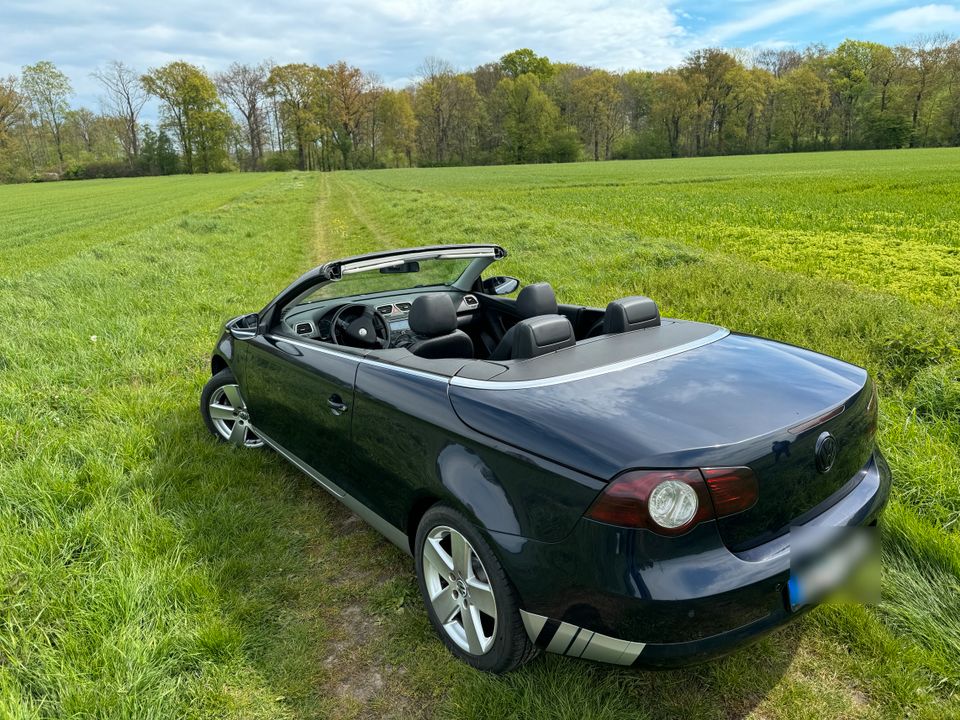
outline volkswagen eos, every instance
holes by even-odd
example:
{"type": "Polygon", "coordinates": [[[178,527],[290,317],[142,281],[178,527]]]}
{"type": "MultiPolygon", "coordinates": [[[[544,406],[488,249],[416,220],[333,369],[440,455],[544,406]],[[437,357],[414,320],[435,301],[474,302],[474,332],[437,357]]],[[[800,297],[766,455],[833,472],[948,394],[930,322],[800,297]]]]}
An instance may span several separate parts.
{"type": "Polygon", "coordinates": [[[550,284],[527,284],[489,271],[506,251],[495,245],[477,243],[386,251],[328,262],[304,274],[259,312],[230,320],[215,347],[200,410],[214,436],[246,448],[270,446],[412,557],[429,619],[451,652],[478,669],[503,673],[544,651],[621,665],[676,666],[717,657],[782,625],[814,605],[861,557],[823,547],[836,573],[804,575],[790,558],[793,531],[874,525],[889,495],[890,473],[874,442],[878,408],[874,383],[863,369],[822,354],[700,322],[662,318],[655,301],[639,295],[611,301],[605,309],[558,303],[550,284]]]}

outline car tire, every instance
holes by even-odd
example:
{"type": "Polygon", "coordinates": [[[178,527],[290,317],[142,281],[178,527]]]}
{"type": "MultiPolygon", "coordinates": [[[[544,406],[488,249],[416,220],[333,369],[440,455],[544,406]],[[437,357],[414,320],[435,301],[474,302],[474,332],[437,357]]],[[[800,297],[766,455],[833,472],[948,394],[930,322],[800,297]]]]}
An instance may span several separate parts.
{"type": "Polygon", "coordinates": [[[508,672],[532,659],[539,652],[527,635],[520,614],[517,594],[496,556],[478,530],[460,513],[446,505],[435,505],[425,513],[419,524],[415,541],[415,559],[418,584],[430,621],[448,649],[457,657],[478,670],[494,673],[508,672]]]}
{"type": "Polygon", "coordinates": [[[241,394],[239,385],[230,369],[224,369],[214,375],[205,385],[201,394],[200,409],[206,427],[218,440],[251,449],[263,447],[263,442],[254,432],[250,424],[246,404],[241,394]]]}

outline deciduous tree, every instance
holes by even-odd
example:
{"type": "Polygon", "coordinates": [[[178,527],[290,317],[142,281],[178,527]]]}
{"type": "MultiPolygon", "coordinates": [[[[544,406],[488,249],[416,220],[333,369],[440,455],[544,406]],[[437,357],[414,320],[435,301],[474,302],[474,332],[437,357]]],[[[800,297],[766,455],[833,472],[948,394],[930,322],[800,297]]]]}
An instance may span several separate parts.
{"type": "Polygon", "coordinates": [[[64,160],[62,137],[62,128],[65,116],[69,108],[68,100],[73,91],[68,78],[50,61],[41,61],[33,65],[24,67],[22,77],[22,85],[35,112],[49,130],[54,140],[60,169],[63,170],[64,160]]]}
{"type": "Polygon", "coordinates": [[[268,91],[278,104],[280,123],[292,133],[297,150],[298,166],[301,170],[309,169],[309,147],[320,134],[321,114],[324,104],[322,96],[323,88],[322,72],[317,66],[304,64],[289,64],[272,67],[267,82],[268,91]]]}
{"type": "Polygon", "coordinates": [[[120,61],[111,61],[105,67],[94,72],[93,75],[106,91],[103,101],[103,105],[108,115],[118,118],[122,121],[120,125],[121,131],[119,138],[129,159],[132,163],[140,153],[140,145],[138,123],[141,112],[148,98],[148,95],[134,70],[120,61]]]}
{"type": "Polygon", "coordinates": [[[18,89],[16,77],[10,76],[5,78],[0,77],[0,147],[4,146],[13,126],[21,117],[24,104],[24,99],[18,89]]]}
{"type": "Polygon", "coordinates": [[[465,164],[476,141],[480,115],[481,99],[471,76],[455,73],[449,63],[430,57],[420,69],[421,79],[415,87],[414,111],[417,121],[418,143],[422,157],[430,164],[447,164],[456,157],[461,164],[465,164]]]}
{"type": "Polygon", "coordinates": [[[683,75],[675,71],[668,71],[657,75],[654,84],[654,98],[652,106],[652,115],[662,126],[666,135],[671,157],[680,157],[682,134],[686,128],[685,122],[691,119],[694,103],[694,95],[683,75]]]}
{"type": "Polygon", "coordinates": [[[176,61],[150,71],[141,78],[145,90],[161,100],[166,121],[175,129],[183,153],[186,172],[191,173],[197,170],[203,172],[218,171],[223,168],[226,158],[225,146],[231,120],[213,82],[202,69],[188,63],[176,61]]]}
{"type": "Polygon", "coordinates": [[[266,118],[265,101],[269,71],[265,64],[241,64],[236,62],[231,64],[227,70],[216,75],[215,80],[219,92],[242,117],[246,133],[246,139],[250,152],[250,169],[255,170],[259,169],[264,153],[264,137],[266,133],[266,118]]]}
{"type": "Polygon", "coordinates": [[[417,124],[413,109],[410,92],[404,91],[388,90],[382,92],[377,102],[378,112],[381,119],[382,134],[381,143],[382,154],[387,158],[388,164],[398,167],[402,164],[413,166],[416,143],[416,132],[417,124]]]}
{"type": "Polygon", "coordinates": [[[334,141],[341,154],[344,169],[352,168],[352,158],[354,149],[357,145],[364,119],[375,106],[371,102],[369,92],[372,87],[371,81],[363,71],[344,62],[338,62],[327,68],[326,79],[330,101],[331,123],[334,141]]]}
{"type": "Polygon", "coordinates": [[[801,147],[801,141],[812,131],[817,115],[829,102],[829,89],[827,83],[810,67],[804,66],[783,77],[779,82],[777,90],[784,123],[789,139],[789,148],[796,153],[801,147]]]}
{"type": "Polygon", "coordinates": [[[542,161],[546,155],[549,139],[557,125],[559,114],[555,105],[541,89],[538,77],[530,72],[514,77],[507,76],[500,81],[492,97],[493,113],[502,132],[505,158],[513,162],[542,161]]]}
{"type": "Polygon", "coordinates": [[[553,68],[549,59],[544,56],[539,56],[529,48],[522,48],[515,51],[508,53],[501,57],[499,64],[503,73],[511,78],[516,79],[525,74],[532,74],[542,83],[550,78],[553,73],[553,68]]]}
{"type": "Polygon", "coordinates": [[[607,71],[598,70],[573,82],[571,89],[573,115],[583,141],[591,149],[594,160],[609,159],[612,155],[613,142],[624,130],[625,116],[622,103],[623,97],[618,87],[617,79],[607,71]]]}

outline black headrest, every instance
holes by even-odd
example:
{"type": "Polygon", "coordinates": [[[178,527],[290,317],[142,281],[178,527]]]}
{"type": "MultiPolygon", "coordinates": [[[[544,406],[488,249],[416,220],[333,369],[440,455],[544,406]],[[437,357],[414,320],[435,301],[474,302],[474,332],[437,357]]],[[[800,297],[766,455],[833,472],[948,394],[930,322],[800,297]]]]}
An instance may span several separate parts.
{"type": "Polygon", "coordinates": [[[408,319],[410,328],[415,334],[430,337],[435,337],[453,332],[457,327],[457,319],[456,310],[449,295],[442,293],[432,293],[417,297],[413,302],[408,319]]]}
{"type": "Polygon", "coordinates": [[[558,310],[556,298],[552,288],[546,281],[525,286],[518,294],[515,307],[518,313],[525,318],[530,318],[542,315],[556,314],[558,310]]]}
{"type": "Polygon", "coordinates": [[[656,303],[650,298],[643,296],[633,296],[610,302],[605,311],[603,326],[603,333],[620,333],[660,325],[660,315],[656,303]]]}
{"type": "Polygon", "coordinates": [[[545,315],[520,321],[516,326],[511,359],[526,359],[536,357],[574,345],[576,341],[572,324],[566,317],[559,315],[545,315]]]}

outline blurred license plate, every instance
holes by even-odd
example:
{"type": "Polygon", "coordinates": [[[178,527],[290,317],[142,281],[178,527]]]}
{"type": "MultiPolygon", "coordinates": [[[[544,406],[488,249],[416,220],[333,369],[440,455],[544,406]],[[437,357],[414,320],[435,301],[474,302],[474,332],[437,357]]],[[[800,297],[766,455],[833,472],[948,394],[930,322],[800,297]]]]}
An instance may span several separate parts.
{"type": "MultiPolygon", "coordinates": [[[[791,533],[791,573],[788,583],[789,602],[791,610],[796,610],[804,606],[820,602],[838,590],[847,589],[855,575],[875,556],[875,534],[872,528],[792,528],[791,533]]],[[[859,585],[854,590],[855,599],[861,600],[863,594],[859,585]]]]}

